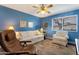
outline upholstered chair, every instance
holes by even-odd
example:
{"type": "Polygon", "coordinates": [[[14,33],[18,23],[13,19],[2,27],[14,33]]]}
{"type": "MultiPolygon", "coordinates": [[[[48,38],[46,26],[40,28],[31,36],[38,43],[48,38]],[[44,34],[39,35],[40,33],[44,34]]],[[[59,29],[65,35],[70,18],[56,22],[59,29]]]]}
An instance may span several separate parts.
{"type": "Polygon", "coordinates": [[[67,46],[68,40],[68,32],[62,31],[57,31],[59,32],[55,32],[57,33],[53,35],[53,43],[55,43],[60,45],[67,46]]]}

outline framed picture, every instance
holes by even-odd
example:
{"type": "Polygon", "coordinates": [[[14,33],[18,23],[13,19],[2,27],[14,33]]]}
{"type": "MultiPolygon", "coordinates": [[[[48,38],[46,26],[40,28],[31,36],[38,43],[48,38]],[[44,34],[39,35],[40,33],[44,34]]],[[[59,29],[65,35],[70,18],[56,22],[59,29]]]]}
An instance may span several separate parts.
{"type": "Polygon", "coordinates": [[[35,22],[28,22],[28,27],[31,28],[33,27],[34,23],[35,22]]]}
{"type": "Polygon", "coordinates": [[[28,27],[28,22],[25,20],[20,20],[19,23],[20,27],[28,27]]]}
{"type": "Polygon", "coordinates": [[[77,16],[70,16],[68,17],[64,17],[63,20],[63,30],[66,31],[77,31],[77,16]]]}
{"type": "Polygon", "coordinates": [[[77,22],[78,18],[77,20],[77,15],[73,15],[69,16],[61,17],[53,19],[52,24],[53,28],[52,26],[53,30],[58,31],[58,30],[67,31],[74,32],[75,31],[76,33],[77,29],[77,24],[78,20],[77,22]]]}
{"type": "Polygon", "coordinates": [[[53,19],[53,30],[62,30],[62,18],[56,18],[58,19],[53,19]]]}
{"type": "Polygon", "coordinates": [[[48,22],[43,22],[42,25],[43,29],[46,29],[48,26],[48,22]]]}

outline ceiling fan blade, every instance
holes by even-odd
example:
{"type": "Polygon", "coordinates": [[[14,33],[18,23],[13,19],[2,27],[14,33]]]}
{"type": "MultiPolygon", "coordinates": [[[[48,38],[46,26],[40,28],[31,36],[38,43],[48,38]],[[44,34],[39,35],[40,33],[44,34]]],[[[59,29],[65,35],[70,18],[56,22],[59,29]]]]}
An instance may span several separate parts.
{"type": "Polygon", "coordinates": [[[37,6],[33,6],[31,7],[38,8],[37,6]]]}
{"type": "Polygon", "coordinates": [[[40,13],[40,11],[37,11],[37,13],[40,13]]]}
{"type": "Polygon", "coordinates": [[[49,8],[53,7],[53,5],[51,4],[46,7],[49,8]]]}
{"type": "Polygon", "coordinates": [[[50,13],[50,11],[46,12],[49,13],[50,13]]]}

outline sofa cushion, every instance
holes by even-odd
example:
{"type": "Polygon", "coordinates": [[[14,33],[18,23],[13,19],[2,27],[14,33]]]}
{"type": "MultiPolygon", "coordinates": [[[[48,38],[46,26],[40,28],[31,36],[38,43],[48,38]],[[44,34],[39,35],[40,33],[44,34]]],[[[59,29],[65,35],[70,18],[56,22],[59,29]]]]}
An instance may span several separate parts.
{"type": "Polygon", "coordinates": [[[31,36],[35,36],[36,35],[36,31],[28,31],[28,34],[26,35],[31,36]]]}
{"type": "Polygon", "coordinates": [[[61,31],[63,32],[59,31],[61,32],[56,32],[56,35],[59,36],[60,36],[64,37],[69,34],[66,32],[65,32],[61,31]]]}
{"type": "Polygon", "coordinates": [[[56,36],[52,38],[54,39],[58,39],[59,40],[66,41],[68,39],[66,37],[56,36]]]}
{"type": "Polygon", "coordinates": [[[62,41],[57,39],[53,39],[53,43],[60,45],[65,46],[67,45],[67,41],[62,41]]]}
{"type": "Polygon", "coordinates": [[[20,35],[22,40],[30,40],[34,38],[39,37],[41,35],[43,36],[43,34],[39,34],[38,36],[37,34],[37,30],[33,31],[20,31],[20,35]]]}

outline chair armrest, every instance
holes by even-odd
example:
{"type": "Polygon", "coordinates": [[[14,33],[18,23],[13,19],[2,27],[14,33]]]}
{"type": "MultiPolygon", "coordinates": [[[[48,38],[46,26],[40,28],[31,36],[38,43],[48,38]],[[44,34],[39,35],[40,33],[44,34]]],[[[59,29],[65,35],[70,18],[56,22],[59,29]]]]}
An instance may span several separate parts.
{"type": "Polygon", "coordinates": [[[69,39],[69,37],[70,36],[66,35],[66,38],[69,39]]]}
{"type": "Polygon", "coordinates": [[[53,37],[57,36],[55,35],[57,34],[53,34],[53,37]]]}

